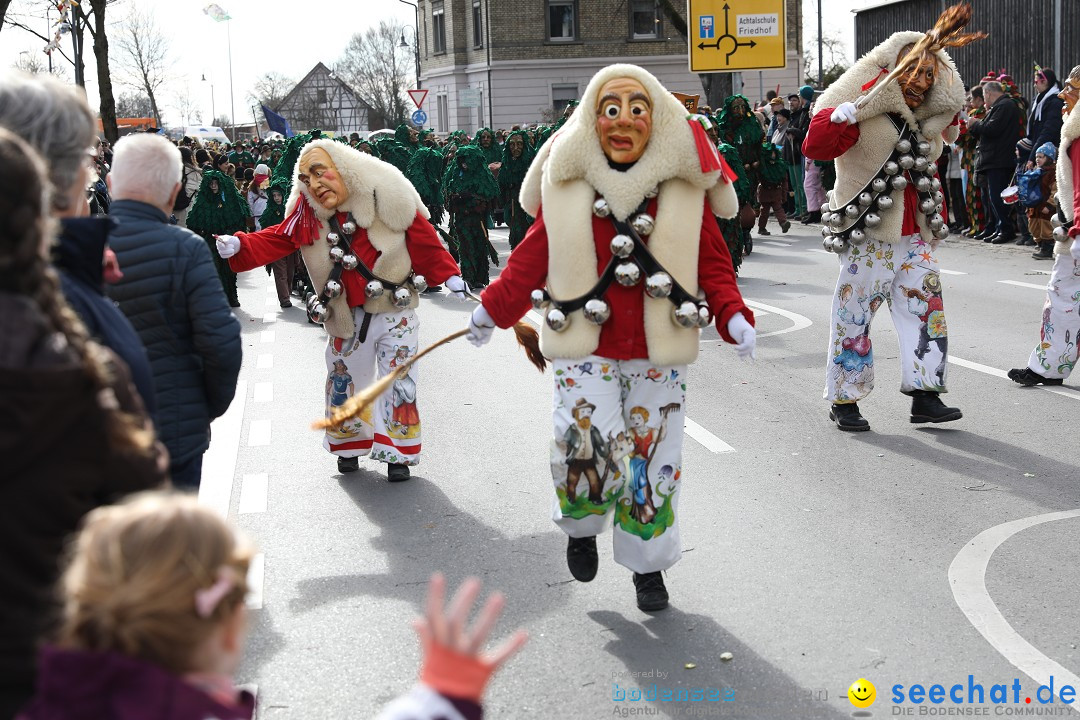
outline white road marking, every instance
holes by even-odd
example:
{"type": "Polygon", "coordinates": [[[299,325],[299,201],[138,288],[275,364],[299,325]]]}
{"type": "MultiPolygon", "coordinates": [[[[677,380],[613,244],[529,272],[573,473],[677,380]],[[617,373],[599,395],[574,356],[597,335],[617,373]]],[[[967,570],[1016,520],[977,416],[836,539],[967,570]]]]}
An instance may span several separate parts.
{"type": "Polygon", "coordinates": [[[967,275],[967,273],[959,271],[942,269],[939,268],[938,272],[941,274],[950,275],[967,275]]]}
{"type": "Polygon", "coordinates": [[[267,508],[268,480],[268,474],[245,474],[242,481],[238,512],[240,514],[265,512],[267,508]]]}
{"type": "Polygon", "coordinates": [[[257,369],[272,369],[274,365],[274,356],[271,354],[259,354],[257,362],[257,369]]]}
{"type": "Polygon", "coordinates": [[[1043,269],[1036,268],[1029,272],[1036,274],[1049,275],[1050,275],[1052,271],[1043,269]]]}
{"type": "Polygon", "coordinates": [[[786,248],[788,248],[792,245],[789,243],[774,241],[762,241],[758,244],[766,244],[786,248]]]}
{"type": "MultiPolygon", "coordinates": [[[[949,362],[970,369],[1000,378],[1009,379],[1006,371],[959,358],[950,355],[949,362]]],[[[1080,393],[1070,388],[1058,387],[1037,386],[1039,389],[1075,400],[1080,400],[1080,393]]]]}
{"type": "Polygon", "coordinates": [[[261,331],[260,338],[262,343],[271,343],[275,341],[276,333],[272,330],[261,331]]]}
{"type": "Polygon", "coordinates": [[[277,299],[276,294],[266,297],[265,304],[268,306],[277,306],[279,301],[277,299]]]}
{"type": "Polygon", "coordinates": [[[271,323],[276,321],[278,313],[264,313],[262,320],[265,323],[271,323]]]}
{"type": "Polygon", "coordinates": [[[237,385],[235,397],[226,413],[211,424],[212,440],[203,458],[202,477],[198,496],[199,502],[215,511],[224,519],[228,517],[232,494],[233,480],[240,441],[247,394],[246,389],[246,381],[240,381],[237,385]]]}
{"type": "Polygon", "coordinates": [[[816,248],[807,248],[806,251],[835,256],[836,253],[822,249],[816,248]]]}
{"type": "Polygon", "coordinates": [[[265,555],[262,553],[257,553],[252,558],[247,577],[248,591],[246,602],[248,609],[255,610],[262,609],[264,601],[264,594],[263,594],[265,570],[265,555]]]}
{"type": "Polygon", "coordinates": [[[985,576],[990,559],[998,547],[1015,534],[1032,527],[1053,521],[1080,517],[1080,508],[1068,511],[1054,512],[1012,521],[984,530],[966,545],[955,557],[948,570],[948,577],[956,603],[975,628],[1004,658],[1039,684],[1046,685],[1053,676],[1058,688],[1064,685],[1080,686],[1080,677],[1046,656],[1017,633],[1000,612],[987,591],[985,576]]]}
{"type": "Polygon", "coordinates": [[[265,403],[272,402],[274,396],[273,387],[273,383],[269,382],[260,382],[254,384],[253,391],[253,401],[259,403],[265,403]]]}
{"type": "Polygon", "coordinates": [[[684,420],[684,425],[686,434],[712,452],[718,454],[735,452],[735,449],[692,420],[688,416],[684,420]]]}
{"type": "Polygon", "coordinates": [[[744,299],[745,304],[756,310],[760,309],[772,313],[782,316],[792,321],[793,325],[784,329],[758,335],[758,339],[793,332],[807,328],[812,325],[812,321],[808,318],[802,315],[769,305],[754,301],[744,299]]]}
{"type": "Polygon", "coordinates": [[[271,440],[271,420],[253,420],[250,425],[248,436],[248,446],[252,447],[269,445],[271,440]]]}
{"type": "Polygon", "coordinates": [[[998,283],[1041,290],[1046,290],[1046,284],[1042,285],[1018,281],[1006,280],[999,280],[998,283]]]}

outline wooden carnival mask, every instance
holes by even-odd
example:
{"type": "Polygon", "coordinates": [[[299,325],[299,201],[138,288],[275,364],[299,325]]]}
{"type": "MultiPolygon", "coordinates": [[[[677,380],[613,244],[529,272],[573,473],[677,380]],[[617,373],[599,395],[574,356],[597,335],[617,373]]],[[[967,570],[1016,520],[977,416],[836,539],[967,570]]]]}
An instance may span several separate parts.
{"type": "Polygon", "coordinates": [[[323,148],[316,147],[305,151],[300,158],[299,165],[300,172],[298,178],[307,188],[311,197],[325,209],[334,210],[347,201],[349,192],[332,158],[323,148]]]}
{"type": "MultiPolygon", "coordinates": [[[[924,104],[927,94],[934,84],[936,80],[939,61],[935,54],[924,52],[919,56],[918,60],[911,69],[901,75],[898,80],[905,104],[913,110],[924,104]]],[[[908,53],[913,46],[906,46],[900,53],[897,59],[898,64],[908,53]]]]}
{"type": "Polygon", "coordinates": [[[635,163],[644,152],[651,136],[652,124],[652,100],[648,92],[640,82],[629,77],[611,79],[600,88],[596,111],[596,130],[605,156],[614,163],[635,163]]]}
{"type": "Polygon", "coordinates": [[[1077,102],[1080,97],[1080,66],[1076,66],[1065,81],[1063,91],[1057,96],[1064,101],[1063,114],[1071,113],[1077,102]]]}

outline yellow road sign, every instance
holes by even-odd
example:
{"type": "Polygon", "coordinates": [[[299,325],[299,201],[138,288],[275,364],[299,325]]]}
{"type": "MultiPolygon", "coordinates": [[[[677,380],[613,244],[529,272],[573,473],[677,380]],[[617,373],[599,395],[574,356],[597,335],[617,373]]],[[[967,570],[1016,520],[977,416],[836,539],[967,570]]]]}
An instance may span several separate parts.
{"type": "Polygon", "coordinates": [[[725,72],[786,67],[785,0],[688,0],[688,28],[689,64],[691,72],[725,72]]]}

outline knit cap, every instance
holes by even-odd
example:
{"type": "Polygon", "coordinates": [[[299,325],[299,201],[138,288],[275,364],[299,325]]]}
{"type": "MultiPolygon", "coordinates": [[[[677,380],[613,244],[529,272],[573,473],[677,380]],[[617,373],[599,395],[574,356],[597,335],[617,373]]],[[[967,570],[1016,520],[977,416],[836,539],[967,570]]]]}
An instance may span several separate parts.
{"type": "Polygon", "coordinates": [[[1056,162],[1057,149],[1052,142],[1046,142],[1037,149],[1036,153],[1044,155],[1051,160],[1056,162]]]}
{"type": "Polygon", "coordinates": [[[798,93],[802,99],[808,102],[812,101],[814,96],[814,89],[809,85],[804,85],[799,89],[798,93]]]}

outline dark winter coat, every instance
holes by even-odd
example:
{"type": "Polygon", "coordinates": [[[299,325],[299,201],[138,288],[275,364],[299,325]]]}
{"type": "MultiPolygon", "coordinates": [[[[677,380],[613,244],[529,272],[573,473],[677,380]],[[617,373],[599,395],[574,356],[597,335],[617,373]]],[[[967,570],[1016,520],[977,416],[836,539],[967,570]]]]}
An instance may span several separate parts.
{"type": "Polygon", "coordinates": [[[210,421],[224,413],[233,399],[242,357],[239,320],[231,313],[206,242],[189,230],[168,224],[165,213],[147,204],[130,200],[115,200],[111,212],[118,223],[109,240],[123,270],[124,278],[108,290],[135,328],[148,352],[153,372],[157,406],[154,417],[159,435],[169,450],[174,465],[183,464],[208,448],[210,421]]]}
{"type": "MultiPolygon", "coordinates": [[[[58,342],[37,307],[24,297],[0,292],[0,422],[0,458],[4,459],[0,480],[0,624],[0,717],[7,717],[32,694],[37,643],[59,610],[54,589],[66,541],[86,513],[98,506],[111,503],[128,493],[167,484],[164,453],[160,446],[148,456],[110,451],[105,432],[105,419],[93,387],[71,347],[58,342]]],[[[109,352],[115,379],[112,388],[122,409],[146,417],[125,365],[109,352]]]]}
{"type": "Polygon", "coordinates": [[[785,158],[792,166],[801,166],[803,161],[801,150],[802,144],[808,132],[810,123],[810,114],[808,108],[804,107],[792,113],[789,123],[790,133],[788,137],[788,141],[785,145],[785,158]]]}
{"type": "Polygon", "coordinates": [[[1028,160],[1034,164],[1038,148],[1050,141],[1056,148],[1060,141],[1061,128],[1063,123],[1062,110],[1065,102],[1055,93],[1051,93],[1044,101],[1039,118],[1034,118],[1035,108],[1038,98],[1032,103],[1031,114],[1029,118],[1028,135],[1033,144],[1028,160]]]}
{"type": "Polygon", "coordinates": [[[983,118],[969,125],[968,129],[978,140],[976,152],[976,172],[984,172],[995,169],[1013,169],[1016,164],[1015,146],[1020,138],[1020,115],[1016,102],[1007,95],[1002,95],[990,108],[983,118]]]}
{"type": "Polygon", "coordinates": [[[145,407],[152,416],[155,408],[154,389],[149,359],[141,340],[129,321],[112,300],[105,296],[103,274],[103,258],[109,234],[116,222],[108,217],[65,218],[61,223],[61,235],[55,249],[54,263],[60,272],[62,288],[66,300],[83,322],[92,337],[115,352],[127,365],[145,407]]]}
{"type": "Polygon", "coordinates": [[[254,698],[244,691],[237,707],[227,707],[179,677],[152,663],[116,653],[97,653],[49,648],[42,650],[38,691],[33,701],[17,716],[17,720],[205,720],[212,717],[221,720],[250,720],[254,712],[254,698]]]}

